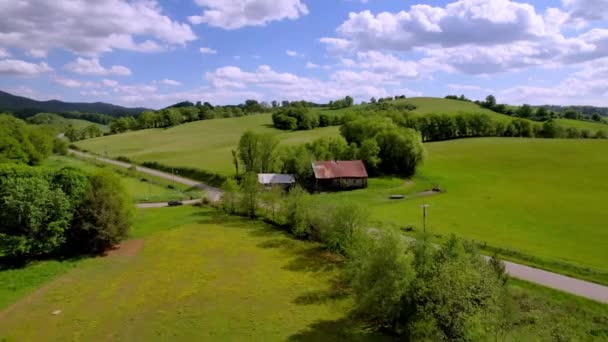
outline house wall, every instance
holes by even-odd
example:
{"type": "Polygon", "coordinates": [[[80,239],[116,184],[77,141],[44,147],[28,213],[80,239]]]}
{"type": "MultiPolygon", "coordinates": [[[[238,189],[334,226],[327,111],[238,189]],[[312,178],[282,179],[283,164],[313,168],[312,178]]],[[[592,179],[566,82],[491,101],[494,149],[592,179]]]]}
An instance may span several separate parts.
{"type": "Polygon", "coordinates": [[[329,190],[347,190],[352,189],[367,188],[367,178],[336,178],[334,179],[322,179],[316,180],[316,187],[318,191],[329,190]]]}

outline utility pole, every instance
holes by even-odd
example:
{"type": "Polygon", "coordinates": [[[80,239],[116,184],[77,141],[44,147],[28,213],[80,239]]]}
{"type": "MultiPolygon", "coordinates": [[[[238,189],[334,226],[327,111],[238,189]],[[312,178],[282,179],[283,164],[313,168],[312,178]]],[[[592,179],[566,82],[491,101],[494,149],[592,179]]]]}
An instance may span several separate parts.
{"type": "Polygon", "coordinates": [[[423,204],[422,206],[423,210],[423,230],[425,234],[426,232],[426,226],[427,212],[427,208],[431,205],[427,204],[423,204]]]}

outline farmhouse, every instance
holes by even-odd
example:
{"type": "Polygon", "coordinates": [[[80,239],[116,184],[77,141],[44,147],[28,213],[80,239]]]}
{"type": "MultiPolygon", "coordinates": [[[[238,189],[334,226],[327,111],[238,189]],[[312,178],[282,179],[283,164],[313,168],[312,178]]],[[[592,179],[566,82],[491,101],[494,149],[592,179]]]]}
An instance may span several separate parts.
{"type": "Polygon", "coordinates": [[[295,180],[293,175],[287,174],[270,174],[266,173],[264,174],[258,174],[258,182],[263,185],[265,189],[269,189],[273,186],[278,186],[284,189],[288,189],[295,184],[295,180]]]}
{"type": "Polygon", "coordinates": [[[312,166],[314,174],[316,190],[346,190],[351,189],[366,188],[368,176],[365,166],[361,160],[355,160],[351,161],[321,161],[313,162],[312,166]]]}

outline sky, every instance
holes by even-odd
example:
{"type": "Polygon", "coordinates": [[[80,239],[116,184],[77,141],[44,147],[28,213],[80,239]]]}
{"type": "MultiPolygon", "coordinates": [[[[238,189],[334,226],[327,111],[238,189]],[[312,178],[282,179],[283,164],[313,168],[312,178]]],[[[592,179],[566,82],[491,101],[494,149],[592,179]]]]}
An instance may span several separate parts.
{"type": "Polygon", "coordinates": [[[158,0],[0,0],[0,90],[40,100],[56,99],[73,102],[105,102],[134,107],[161,108],[180,101],[207,101],[213,104],[236,104],[248,99],[263,101],[302,100],[325,102],[349,95],[360,101],[395,95],[442,97],[449,94],[462,94],[473,99],[482,99],[493,93],[502,104],[543,104],[608,106],[608,0],[546,0],[523,2],[502,0],[158,0]]]}

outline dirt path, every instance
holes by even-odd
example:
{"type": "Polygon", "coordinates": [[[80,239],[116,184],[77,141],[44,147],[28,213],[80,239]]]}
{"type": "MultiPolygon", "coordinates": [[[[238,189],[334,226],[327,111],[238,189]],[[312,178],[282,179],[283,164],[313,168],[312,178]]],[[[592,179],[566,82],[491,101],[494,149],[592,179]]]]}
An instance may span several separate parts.
{"type": "MultiPolygon", "coordinates": [[[[555,273],[523,265],[505,261],[506,269],[511,276],[534,283],[576,295],[604,303],[608,303],[608,286],[601,285],[555,273]]],[[[179,183],[206,190],[211,201],[217,201],[221,196],[221,190],[196,181],[147,168],[136,166],[137,171],[170,180],[174,180],[179,183]]],[[[131,164],[95,156],[70,149],[70,152],[82,157],[94,159],[121,167],[128,168],[132,166],[131,164]]]]}

